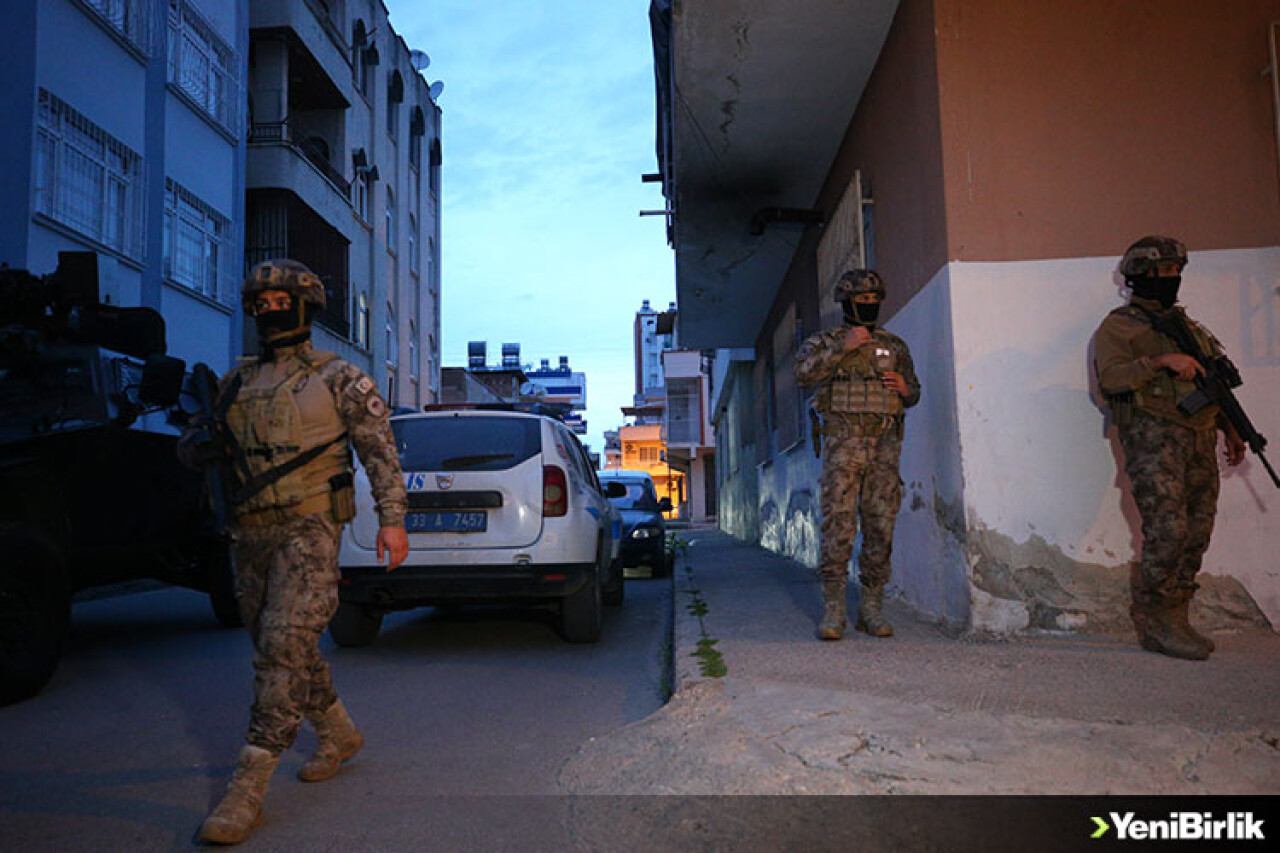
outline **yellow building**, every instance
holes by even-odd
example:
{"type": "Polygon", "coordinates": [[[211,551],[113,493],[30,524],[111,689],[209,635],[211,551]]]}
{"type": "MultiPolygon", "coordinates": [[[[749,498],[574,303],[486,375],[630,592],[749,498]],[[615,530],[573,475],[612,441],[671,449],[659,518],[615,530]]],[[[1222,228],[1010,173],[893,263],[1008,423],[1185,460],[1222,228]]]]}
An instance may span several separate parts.
{"type": "Polygon", "coordinates": [[[606,468],[618,468],[645,472],[650,475],[658,498],[670,497],[673,509],[665,515],[669,518],[678,518],[685,492],[684,473],[670,467],[662,432],[662,424],[649,424],[622,426],[619,430],[619,441],[621,445],[621,453],[617,464],[612,457],[606,462],[606,468]]]}

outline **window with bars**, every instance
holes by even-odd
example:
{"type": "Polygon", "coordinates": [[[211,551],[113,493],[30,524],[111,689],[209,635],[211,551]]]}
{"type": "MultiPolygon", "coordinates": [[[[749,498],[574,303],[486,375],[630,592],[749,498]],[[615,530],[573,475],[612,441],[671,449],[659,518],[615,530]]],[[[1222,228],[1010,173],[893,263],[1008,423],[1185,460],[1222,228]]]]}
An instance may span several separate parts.
{"type": "Polygon", "coordinates": [[[142,260],[144,247],[143,206],[144,197],[142,157],[48,91],[41,88],[39,93],[34,172],[36,212],[132,259],[142,260]]]}
{"type": "Polygon", "coordinates": [[[186,0],[169,0],[169,50],[168,54],[169,82],[185,93],[205,112],[223,128],[234,135],[238,133],[235,108],[237,87],[235,78],[236,56],[234,51],[186,0]]]}
{"type": "Polygon", "coordinates": [[[81,5],[92,11],[96,17],[145,54],[150,55],[153,51],[152,31],[151,24],[155,0],[80,0],[81,5]]]}
{"type": "Polygon", "coordinates": [[[171,179],[166,179],[164,253],[165,274],[167,278],[192,290],[224,304],[233,304],[235,289],[231,281],[231,224],[228,218],[171,179]]]}

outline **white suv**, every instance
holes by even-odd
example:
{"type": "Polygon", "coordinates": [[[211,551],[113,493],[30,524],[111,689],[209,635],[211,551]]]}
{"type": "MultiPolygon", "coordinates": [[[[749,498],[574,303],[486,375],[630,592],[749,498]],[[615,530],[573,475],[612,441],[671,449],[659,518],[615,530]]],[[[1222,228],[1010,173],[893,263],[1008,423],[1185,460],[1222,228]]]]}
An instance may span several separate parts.
{"type": "Polygon", "coordinates": [[[595,642],[601,634],[601,604],[622,604],[624,589],[619,547],[621,522],[578,439],[556,418],[521,411],[478,409],[447,409],[399,415],[391,418],[408,492],[409,558],[390,574],[376,558],[377,519],[367,478],[362,470],[356,469],[357,516],[344,532],[339,556],[342,573],[339,610],[329,627],[334,641],[343,646],[365,645],[375,640],[385,612],[433,604],[512,600],[548,600],[558,602],[560,633],[571,642],[595,642]]]}

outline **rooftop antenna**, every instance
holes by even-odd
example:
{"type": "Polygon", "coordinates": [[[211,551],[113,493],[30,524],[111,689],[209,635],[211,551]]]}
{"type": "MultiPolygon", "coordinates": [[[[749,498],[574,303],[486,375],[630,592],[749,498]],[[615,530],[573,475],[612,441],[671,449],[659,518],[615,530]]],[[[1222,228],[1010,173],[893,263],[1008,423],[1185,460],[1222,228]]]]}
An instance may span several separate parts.
{"type": "Polygon", "coordinates": [[[444,85],[443,81],[437,81],[429,85],[429,93],[432,100],[434,101],[438,100],[444,89],[444,85]]]}
{"type": "Polygon", "coordinates": [[[431,61],[429,56],[424,51],[418,50],[412,50],[410,54],[410,59],[411,65],[416,72],[421,72],[430,66],[431,61]]]}

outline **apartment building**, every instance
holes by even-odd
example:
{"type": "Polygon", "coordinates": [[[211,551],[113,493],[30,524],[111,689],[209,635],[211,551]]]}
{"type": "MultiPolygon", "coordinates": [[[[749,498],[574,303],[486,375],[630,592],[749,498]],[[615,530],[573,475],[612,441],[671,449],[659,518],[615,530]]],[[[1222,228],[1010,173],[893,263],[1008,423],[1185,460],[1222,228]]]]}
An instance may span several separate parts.
{"type": "Polygon", "coordinates": [[[325,283],[330,301],[315,330],[316,346],[336,351],[377,378],[391,403],[415,407],[437,400],[439,390],[441,114],[433,87],[418,73],[430,61],[394,34],[380,0],[19,0],[6,4],[12,44],[0,94],[7,130],[0,142],[0,261],[40,274],[54,270],[59,250],[97,251],[101,298],[117,305],[155,307],[167,320],[171,355],[224,369],[257,342],[239,308],[238,290],[247,266],[267,258],[292,257],[315,269],[325,283]]]}
{"type": "MultiPolygon", "coordinates": [[[[895,538],[893,591],[924,613],[954,626],[996,630],[1125,630],[1128,568],[1141,538],[1111,424],[1092,375],[1091,338],[1102,317],[1124,300],[1116,263],[1130,242],[1152,232],[1179,236],[1191,251],[1180,297],[1219,337],[1243,374],[1240,400],[1263,435],[1280,435],[1280,192],[1277,185],[1280,1],[1217,3],[1085,0],[1069,4],[965,0],[824,0],[787,6],[740,0],[651,0],[659,101],[658,153],[676,262],[681,346],[717,349],[712,375],[722,526],[813,566],[819,537],[818,471],[805,415],[811,391],[795,387],[795,349],[810,333],[840,321],[831,288],[848,267],[874,266],[889,286],[881,321],[910,344],[924,393],[907,417],[902,467],[905,495],[895,538]]],[[[1256,458],[1223,475],[1217,528],[1201,574],[1225,609],[1255,609],[1280,626],[1280,577],[1275,570],[1273,517],[1280,499],[1256,458]]]]}
{"type": "Polygon", "coordinates": [[[292,257],[310,266],[327,286],[329,305],[317,320],[316,346],[333,350],[375,376],[391,405],[417,408],[440,398],[440,283],[441,111],[434,98],[440,93],[418,73],[430,62],[423,52],[411,50],[392,28],[381,0],[262,0],[252,3],[249,35],[247,189],[245,216],[246,264],[273,257],[292,257]]]}
{"type": "Polygon", "coordinates": [[[92,251],[98,254],[100,299],[116,305],[153,307],[166,317],[170,355],[224,369],[241,350],[242,334],[238,295],[243,266],[245,60],[248,48],[248,3],[207,0],[14,0],[5,4],[9,40],[5,74],[0,77],[0,111],[7,127],[0,141],[0,261],[41,274],[53,271],[60,251],[92,251]]]}

